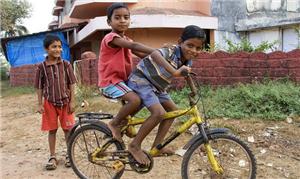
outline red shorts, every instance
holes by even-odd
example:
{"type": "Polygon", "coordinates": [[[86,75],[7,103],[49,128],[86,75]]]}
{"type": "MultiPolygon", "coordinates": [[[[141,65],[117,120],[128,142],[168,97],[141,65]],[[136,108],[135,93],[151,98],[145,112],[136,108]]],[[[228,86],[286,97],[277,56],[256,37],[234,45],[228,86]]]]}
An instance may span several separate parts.
{"type": "Polygon", "coordinates": [[[67,130],[73,127],[73,126],[75,122],[74,115],[73,113],[71,114],[68,113],[69,109],[69,105],[64,105],[61,109],[61,107],[54,106],[53,104],[46,100],[44,100],[44,111],[42,115],[42,125],[41,130],[44,131],[48,131],[58,129],[58,118],[63,129],[67,130]]]}

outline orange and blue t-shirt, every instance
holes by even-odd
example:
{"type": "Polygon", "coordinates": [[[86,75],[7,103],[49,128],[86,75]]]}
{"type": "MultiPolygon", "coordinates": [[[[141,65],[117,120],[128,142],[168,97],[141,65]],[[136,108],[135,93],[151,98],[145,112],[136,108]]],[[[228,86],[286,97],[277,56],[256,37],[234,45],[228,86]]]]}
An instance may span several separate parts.
{"type": "Polygon", "coordinates": [[[132,56],[131,50],[126,48],[122,48],[118,47],[114,48],[110,46],[109,47],[109,43],[113,41],[114,38],[123,38],[127,40],[132,41],[131,39],[125,36],[121,37],[118,33],[110,32],[104,37],[101,43],[99,58],[98,67],[98,86],[102,88],[108,86],[112,84],[118,84],[118,83],[123,81],[127,81],[133,67],[132,56]]]}

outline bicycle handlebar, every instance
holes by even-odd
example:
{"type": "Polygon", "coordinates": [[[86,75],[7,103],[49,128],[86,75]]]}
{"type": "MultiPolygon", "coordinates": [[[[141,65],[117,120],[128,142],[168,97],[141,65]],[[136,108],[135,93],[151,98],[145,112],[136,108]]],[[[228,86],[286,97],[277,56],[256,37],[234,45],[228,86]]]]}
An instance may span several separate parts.
{"type": "Polygon", "coordinates": [[[188,82],[189,87],[191,91],[188,96],[189,98],[190,104],[191,106],[195,105],[198,101],[199,100],[195,100],[194,97],[195,97],[197,93],[197,89],[192,78],[191,79],[191,75],[195,76],[198,75],[194,72],[189,72],[186,70],[184,70],[181,72],[182,76],[186,77],[186,78],[188,82]]]}

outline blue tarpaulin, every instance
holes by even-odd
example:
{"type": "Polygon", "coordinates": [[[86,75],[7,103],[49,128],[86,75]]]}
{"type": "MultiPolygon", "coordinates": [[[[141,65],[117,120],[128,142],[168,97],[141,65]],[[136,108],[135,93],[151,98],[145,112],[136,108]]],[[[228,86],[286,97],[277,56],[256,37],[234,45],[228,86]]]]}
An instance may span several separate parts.
{"type": "MultiPolygon", "coordinates": [[[[43,41],[45,37],[45,36],[50,33],[40,33],[42,34],[38,34],[21,38],[15,39],[10,41],[6,44],[7,54],[7,58],[9,62],[12,67],[16,67],[24,65],[35,64],[42,62],[45,58],[47,54],[43,46],[43,41]]],[[[70,51],[69,46],[62,32],[49,32],[52,34],[59,36],[62,42],[62,47],[63,49],[61,57],[66,60],[70,61],[70,51]]]]}

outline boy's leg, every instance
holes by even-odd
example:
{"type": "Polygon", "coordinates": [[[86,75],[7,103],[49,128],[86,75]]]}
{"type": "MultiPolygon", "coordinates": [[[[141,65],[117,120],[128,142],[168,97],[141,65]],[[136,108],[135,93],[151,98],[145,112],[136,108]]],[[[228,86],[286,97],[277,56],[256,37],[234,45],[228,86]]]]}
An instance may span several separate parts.
{"type": "Polygon", "coordinates": [[[144,139],[160,121],[161,121],[162,117],[165,113],[165,109],[158,103],[159,104],[154,104],[149,107],[148,108],[151,113],[150,117],[143,123],[136,136],[130,144],[129,143],[128,150],[138,162],[142,164],[148,165],[150,164],[150,160],[148,158],[144,153],[141,148],[141,145],[144,139]]]}
{"type": "Polygon", "coordinates": [[[56,139],[56,137],[57,129],[53,130],[50,130],[48,134],[48,140],[49,144],[50,156],[55,156],[56,139]]]}
{"type": "Polygon", "coordinates": [[[68,142],[70,131],[69,129],[63,129],[64,133],[65,139],[66,144],[68,144],[68,142]]]}
{"type": "Polygon", "coordinates": [[[52,170],[56,169],[57,165],[57,161],[55,152],[56,142],[56,135],[57,129],[53,129],[55,130],[50,130],[48,133],[48,141],[49,145],[50,155],[49,159],[45,167],[46,167],[47,170],[52,170]]]}
{"type": "Polygon", "coordinates": [[[57,163],[55,150],[56,148],[56,135],[58,126],[57,122],[58,123],[57,119],[58,115],[56,108],[53,104],[44,99],[44,111],[42,114],[42,128],[41,126],[42,131],[48,131],[48,141],[49,147],[50,157],[46,165],[46,169],[49,170],[57,169],[56,168],[57,163]]]}
{"type": "MultiPolygon", "coordinates": [[[[152,147],[153,148],[162,142],[166,135],[174,120],[175,119],[170,119],[166,120],[163,120],[161,121],[159,126],[158,131],[153,144],[152,147]]],[[[178,109],[176,105],[172,100],[170,100],[163,102],[162,105],[167,112],[174,111],[178,109]]],[[[159,152],[164,153],[171,153],[171,150],[164,148],[159,152]]]]}
{"type": "MultiPolygon", "coordinates": [[[[68,143],[70,131],[74,125],[75,123],[74,115],[73,113],[69,113],[69,104],[65,105],[61,108],[57,109],[59,116],[60,123],[64,133],[66,145],[66,147],[68,147],[68,143]]],[[[65,165],[66,167],[70,167],[70,162],[68,156],[68,150],[66,156],[65,165]]]]}
{"type": "MultiPolygon", "coordinates": [[[[68,149],[68,143],[70,131],[70,129],[63,129],[65,137],[66,145],[68,149]]],[[[68,156],[68,152],[67,150],[65,161],[65,167],[71,167],[70,161],[68,156]]]]}
{"type": "Polygon", "coordinates": [[[108,126],[112,133],[114,138],[119,141],[122,141],[121,130],[122,127],[127,124],[127,121],[125,121],[126,117],[129,115],[136,113],[139,108],[141,101],[139,97],[136,93],[132,92],[129,92],[124,95],[121,99],[127,101],[127,103],[121,107],[120,111],[118,113],[115,118],[108,123],[108,126]]]}

